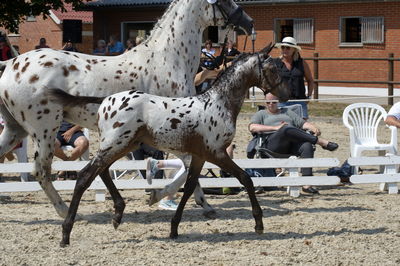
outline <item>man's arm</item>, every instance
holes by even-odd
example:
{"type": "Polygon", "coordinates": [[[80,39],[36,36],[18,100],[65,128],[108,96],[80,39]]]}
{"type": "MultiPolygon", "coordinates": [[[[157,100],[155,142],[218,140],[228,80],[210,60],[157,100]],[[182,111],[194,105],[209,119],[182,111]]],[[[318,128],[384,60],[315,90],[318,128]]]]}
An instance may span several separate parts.
{"type": "Polygon", "coordinates": [[[260,133],[264,132],[275,131],[279,130],[282,126],[286,125],[288,123],[283,123],[277,126],[271,126],[259,124],[250,124],[249,127],[249,131],[252,133],[260,133]]]}
{"type": "Polygon", "coordinates": [[[390,126],[396,126],[394,127],[400,128],[400,121],[394,116],[388,115],[386,119],[385,118],[385,123],[390,126]]]}

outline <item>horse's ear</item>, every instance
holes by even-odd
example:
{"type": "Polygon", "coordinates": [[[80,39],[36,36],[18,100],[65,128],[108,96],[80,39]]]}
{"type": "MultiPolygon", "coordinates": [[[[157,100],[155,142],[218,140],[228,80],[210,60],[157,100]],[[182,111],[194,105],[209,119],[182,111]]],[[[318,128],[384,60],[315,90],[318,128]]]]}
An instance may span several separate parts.
{"type": "Polygon", "coordinates": [[[260,53],[265,54],[263,55],[268,55],[274,46],[271,41],[267,46],[260,51],[260,53]]]}

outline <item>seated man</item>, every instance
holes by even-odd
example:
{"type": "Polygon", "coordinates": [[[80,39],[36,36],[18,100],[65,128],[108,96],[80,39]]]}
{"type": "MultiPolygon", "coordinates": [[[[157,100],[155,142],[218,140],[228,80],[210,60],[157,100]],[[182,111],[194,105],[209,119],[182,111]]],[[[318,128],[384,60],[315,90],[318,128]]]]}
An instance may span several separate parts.
{"type": "Polygon", "coordinates": [[[385,120],[385,123],[390,126],[394,126],[398,128],[400,128],[400,102],[398,102],[394,104],[390,109],[385,120]]]}
{"type": "MultiPolygon", "coordinates": [[[[89,141],[85,136],[82,131],[82,127],[68,123],[69,122],[62,121],[61,125],[57,134],[55,145],[55,150],[54,155],[61,159],[65,161],[73,161],[77,159],[88,149],[89,145],[89,141]],[[60,146],[64,146],[69,145],[75,148],[71,152],[69,156],[66,155],[60,146]]],[[[66,177],[66,173],[62,170],[58,175],[60,181],[66,177]]]]}
{"type": "MultiPolygon", "coordinates": [[[[252,118],[249,127],[250,133],[270,133],[266,139],[266,143],[264,143],[264,147],[273,152],[283,154],[290,154],[298,156],[301,158],[314,158],[314,151],[313,144],[318,144],[324,149],[331,151],[338,149],[338,144],[331,142],[322,138],[318,137],[321,133],[319,129],[313,124],[302,119],[302,118],[292,111],[287,109],[279,109],[277,103],[279,102],[277,97],[269,93],[266,96],[266,109],[258,111],[252,118]],[[311,130],[315,135],[309,134],[303,130],[311,130]]],[[[303,176],[312,176],[312,168],[302,168],[301,171],[303,176]]],[[[318,191],[310,187],[304,187],[302,191],[312,193],[318,193],[318,191]]]]}

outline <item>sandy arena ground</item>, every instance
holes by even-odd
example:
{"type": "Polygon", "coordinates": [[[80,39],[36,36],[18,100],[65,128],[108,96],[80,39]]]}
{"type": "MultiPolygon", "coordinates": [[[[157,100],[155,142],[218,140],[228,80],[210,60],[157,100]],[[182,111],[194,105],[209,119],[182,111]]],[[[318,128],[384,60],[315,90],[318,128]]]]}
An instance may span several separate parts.
{"type": "MultiPolygon", "coordinates": [[[[149,207],[144,203],[147,197],[143,191],[121,191],[127,205],[123,222],[116,231],[110,223],[113,210],[112,202],[109,197],[106,202],[94,202],[94,192],[87,192],[82,200],[79,211],[83,219],[76,223],[71,236],[71,245],[66,248],[59,248],[62,220],[58,217],[43,192],[33,193],[15,193],[3,194],[0,198],[0,265],[191,265],[400,265],[400,204],[399,195],[389,195],[379,191],[377,185],[348,185],[338,187],[320,188],[320,195],[303,195],[298,198],[290,198],[284,190],[263,193],[257,196],[264,212],[265,234],[256,235],[248,196],[244,193],[236,195],[209,195],[208,200],[218,211],[218,219],[209,220],[202,216],[202,211],[191,199],[187,205],[179,229],[180,237],[176,240],[169,240],[169,222],[174,212],[160,209],[156,206],[149,207]]],[[[338,157],[342,163],[349,155],[348,132],[339,119],[326,119],[318,118],[313,121],[321,128],[324,137],[341,144],[339,150],[332,153],[318,148],[315,157],[338,157]]],[[[247,131],[248,117],[242,116],[238,122],[235,158],[245,158],[245,149],[250,136],[247,131]]],[[[62,197],[69,203],[71,192],[62,192],[62,197]]],[[[93,136],[91,152],[96,151],[97,147],[93,136]]],[[[381,137],[388,139],[388,132],[381,131],[381,137]]],[[[373,173],[377,169],[365,169],[373,173]]],[[[319,169],[323,174],[327,169],[319,169]]]]}

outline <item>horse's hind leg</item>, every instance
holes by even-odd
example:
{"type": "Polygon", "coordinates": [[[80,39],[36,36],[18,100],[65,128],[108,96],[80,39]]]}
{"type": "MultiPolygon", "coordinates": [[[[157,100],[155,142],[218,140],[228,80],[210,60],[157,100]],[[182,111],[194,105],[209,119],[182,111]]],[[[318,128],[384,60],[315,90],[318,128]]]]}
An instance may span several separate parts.
{"type": "Polygon", "coordinates": [[[102,161],[99,156],[97,156],[89,162],[78,174],[77,182],[76,183],[69,209],[68,208],[68,213],[62,225],[62,240],[59,246],[64,247],[70,243],[70,236],[78,208],[81,199],[83,194],[93,181],[100,172],[104,172],[105,167],[102,161]]]}
{"type": "Polygon", "coordinates": [[[123,199],[111,178],[109,171],[109,167],[108,167],[99,174],[111,195],[114,203],[114,207],[115,211],[112,221],[114,228],[117,229],[121,222],[121,221],[125,207],[125,203],[123,199]]]}
{"type": "Polygon", "coordinates": [[[204,160],[201,159],[195,156],[192,156],[191,164],[189,170],[188,176],[184,188],[184,193],[179,204],[176,212],[171,222],[171,227],[170,238],[176,238],[178,235],[178,227],[182,217],[183,210],[187,201],[193,193],[198,182],[198,178],[202,168],[204,164],[204,160]]]}
{"type": "MultiPolygon", "coordinates": [[[[46,138],[41,138],[41,140],[34,137],[32,138],[35,146],[36,151],[34,155],[35,165],[33,175],[39,183],[46,195],[49,199],[55,208],[59,216],[65,218],[68,212],[68,208],[53,185],[51,181],[51,166],[53,157],[53,153],[55,140],[55,132],[50,132],[52,133],[47,133],[46,138]]],[[[40,135],[43,133],[39,133],[40,135]]]]}
{"type": "Polygon", "coordinates": [[[7,153],[13,149],[23,138],[27,136],[27,133],[12,116],[9,112],[5,107],[4,104],[0,104],[0,112],[5,123],[4,128],[0,136],[0,157],[4,156],[7,153]]]}

